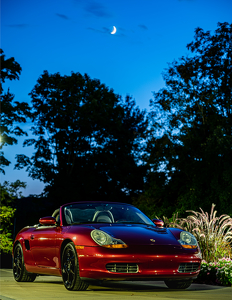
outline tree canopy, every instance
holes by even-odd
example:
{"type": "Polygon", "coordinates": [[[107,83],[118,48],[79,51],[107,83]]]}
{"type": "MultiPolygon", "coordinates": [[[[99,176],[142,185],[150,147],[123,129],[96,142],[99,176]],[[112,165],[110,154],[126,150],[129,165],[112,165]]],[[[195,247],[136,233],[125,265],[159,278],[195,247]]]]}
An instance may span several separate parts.
{"type": "Polygon", "coordinates": [[[209,210],[212,203],[217,204],[218,211],[222,213],[226,212],[232,214],[232,203],[231,199],[232,191],[232,104],[232,24],[224,23],[218,23],[218,27],[213,34],[200,28],[196,28],[193,42],[186,45],[191,55],[179,59],[170,64],[163,75],[166,87],[155,93],[151,105],[152,110],[150,115],[151,125],[146,159],[150,166],[151,171],[149,175],[146,192],[140,200],[154,205],[153,209],[170,216],[174,211],[184,212],[188,209],[198,210],[200,206],[205,210],[209,210]]]}
{"type": "MultiPolygon", "coordinates": [[[[0,85],[1,103],[1,114],[0,137],[0,150],[7,145],[12,145],[17,144],[17,139],[15,136],[27,135],[27,133],[20,128],[16,123],[25,123],[30,110],[28,104],[24,102],[13,102],[14,96],[8,89],[5,93],[3,89],[3,84],[7,80],[18,80],[21,73],[21,66],[17,63],[13,57],[6,59],[2,49],[0,49],[1,69],[0,85]]],[[[3,151],[0,151],[0,172],[5,173],[3,167],[8,166],[11,162],[5,158],[3,151]]]]}
{"type": "Polygon", "coordinates": [[[56,73],[51,75],[45,70],[30,93],[32,100],[32,117],[34,139],[27,139],[23,145],[27,146],[34,145],[35,153],[30,158],[23,155],[18,155],[17,168],[27,167],[30,176],[44,182],[46,186],[45,191],[58,202],[89,199],[96,200],[110,199],[116,201],[131,201],[128,199],[142,192],[146,167],[140,163],[143,135],[147,125],[144,112],[135,107],[135,103],[128,95],[125,102],[117,95],[98,80],[90,78],[87,74],[73,73],[69,76],[56,73]]]}

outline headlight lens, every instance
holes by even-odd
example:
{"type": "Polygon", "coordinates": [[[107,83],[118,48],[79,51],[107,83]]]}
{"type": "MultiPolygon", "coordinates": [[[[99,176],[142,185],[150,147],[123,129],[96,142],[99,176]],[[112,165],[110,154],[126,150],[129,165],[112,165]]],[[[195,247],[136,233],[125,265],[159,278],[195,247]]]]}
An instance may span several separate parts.
{"type": "Polygon", "coordinates": [[[182,246],[182,247],[190,249],[193,249],[198,247],[198,243],[195,237],[191,233],[184,231],[183,230],[180,234],[180,239],[178,241],[182,246]]]}
{"type": "Polygon", "coordinates": [[[127,246],[122,240],[118,239],[116,239],[111,236],[105,232],[104,231],[95,229],[96,230],[91,231],[91,236],[92,238],[98,245],[109,248],[127,248],[127,246]]]}

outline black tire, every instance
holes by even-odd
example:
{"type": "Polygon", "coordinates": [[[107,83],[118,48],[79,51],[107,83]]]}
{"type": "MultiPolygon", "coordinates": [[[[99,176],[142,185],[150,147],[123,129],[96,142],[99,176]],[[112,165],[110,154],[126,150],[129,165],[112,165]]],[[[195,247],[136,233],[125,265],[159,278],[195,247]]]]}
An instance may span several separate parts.
{"type": "Polygon", "coordinates": [[[18,282],[32,282],[35,280],[36,276],[36,274],[30,273],[27,272],[25,268],[24,261],[23,252],[22,247],[20,243],[19,243],[15,246],[13,254],[13,271],[14,279],[18,282]]]}
{"type": "Polygon", "coordinates": [[[87,289],[89,285],[85,282],[80,279],[79,272],[79,266],[78,259],[76,251],[74,244],[70,241],[65,247],[62,254],[62,276],[65,288],[68,290],[73,291],[75,290],[82,291],[87,289]]]}
{"type": "Polygon", "coordinates": [[[186,289],[191,285],[192,281],[193,280],[184,280],[186,281],[182,280],[184,281],[178,280],[167,280],[169,281],[165,281],[165,285],[166,284],[168,288],[173,289],[186,289]]]}

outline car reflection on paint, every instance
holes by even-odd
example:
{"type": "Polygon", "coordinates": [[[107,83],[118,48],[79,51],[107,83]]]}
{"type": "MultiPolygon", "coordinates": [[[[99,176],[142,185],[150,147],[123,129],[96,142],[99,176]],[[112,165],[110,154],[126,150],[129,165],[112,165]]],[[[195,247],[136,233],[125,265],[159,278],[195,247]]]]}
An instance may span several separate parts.
{"type": "Polygon", "coordinates": [[[25,227],[18,234],[14,242],[13,251],[13,272],[15,280],[19,282],[33,282],[38,275],[49,275],[62,276],[65,288],[69,290],[86,290],[90,282],[109,280],[163,280],[169,288],[184,289],[190,286],[192,281],[199,274],[201,261],[201,253],[197,242],[194,236],[188,232],[175,228],[166,228],[161,220],[151,220],[134,206],[128,204],[109,202],[76,202],[63,205],[50,216],[41,218],[38,225],[25,227]]]}

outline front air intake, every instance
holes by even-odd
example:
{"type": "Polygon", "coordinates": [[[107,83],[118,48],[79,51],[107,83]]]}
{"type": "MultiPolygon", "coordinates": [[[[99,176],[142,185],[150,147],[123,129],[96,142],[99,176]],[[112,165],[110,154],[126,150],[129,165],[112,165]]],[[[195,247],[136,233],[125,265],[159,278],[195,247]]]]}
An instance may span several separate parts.
{"type": "Polygon", "coordinates": [[[118,273],[137,273],[139,269],[137,264],[131,263],[110,263],[106,265],[106,269],[111,272],[118,273]]]}
{"type": "Polygon", "coordinates": [[[181,273],[188,273],[195,272],[199,269],[200,265],[199,263],[182,263],[179,265],[178,272],[181,273]]]}

